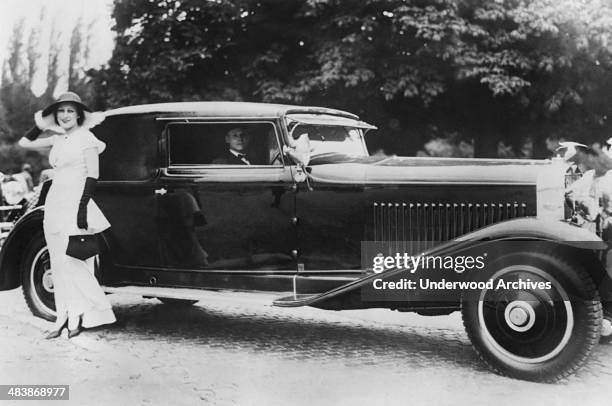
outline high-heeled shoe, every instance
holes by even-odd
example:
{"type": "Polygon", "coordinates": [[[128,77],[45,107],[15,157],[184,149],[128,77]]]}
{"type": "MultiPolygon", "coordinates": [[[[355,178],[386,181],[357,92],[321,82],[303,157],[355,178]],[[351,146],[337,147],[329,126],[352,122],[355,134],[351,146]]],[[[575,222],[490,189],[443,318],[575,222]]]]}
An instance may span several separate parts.
{"type": "Polygon", "coordinates": [[[81,326],[79,325],[76,329],[72,330],[68,329],[68,338],[72,338],[79,335],[82,331],[83,330],[81,326]]]}
{"type": "Polygon", "coordinates": [[[72,330],[68,328],[68,338],[72,338],[79,335],[82,332],[83,328],[81,324],[82,324],[82,319],[80,316],[79,319],[77,326],[74,330],[72,330]]]}
{"type": "Polygon", "coordinates": [[[68,328],[67,327],[68,320],[66,320],[63,325],[58,328],[58,329],[50,331],[50,332],[45,335],[45,339],[52,339],[57,338],[62,335],[61,334],[64,328],[68,328]]]}

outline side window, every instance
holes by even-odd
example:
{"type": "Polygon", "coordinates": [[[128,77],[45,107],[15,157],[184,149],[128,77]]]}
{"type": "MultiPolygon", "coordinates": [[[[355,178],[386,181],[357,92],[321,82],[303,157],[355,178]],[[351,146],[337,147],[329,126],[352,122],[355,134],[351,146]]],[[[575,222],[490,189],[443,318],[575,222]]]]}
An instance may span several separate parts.
{"type": "Polygon", "coordinates": [[[106,149],[100,156],[100,180],[109,181],[139,181],[149,179],[158,167],[158,158],[157,153],[158,147],[157,135],[159,130],[153,117],[122,117],[108,117],[102,124],[92,129],[97,138],[106,143],[106,149]]]}
{"type": "Polygon", "coordinates": [[[222,123],[172,123],[168,125],[168,139],[169,161],[170,166],[191,165],[282,165],[282,161],[274,124],[270,122],[242,122],[230,123],[224,122],[222,123]]]}

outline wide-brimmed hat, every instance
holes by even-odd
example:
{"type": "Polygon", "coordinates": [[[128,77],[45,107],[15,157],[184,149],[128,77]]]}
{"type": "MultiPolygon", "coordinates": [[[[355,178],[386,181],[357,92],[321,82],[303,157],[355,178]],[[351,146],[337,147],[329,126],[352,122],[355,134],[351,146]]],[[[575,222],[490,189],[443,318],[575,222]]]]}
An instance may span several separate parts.
{"type": "Polygon", "coordinates": [[[105,118],[105,113],[101,112],[92,112],[90,108],[82,102],[80,97],[76,93],[68,91],[62,94],[55,102],[48,106],[43,110],[36,112],[34,118],[38,128],[44,131],[50,131],[54,133],[63,133],[64,131],[55,121],[53,113],[61,103],[68,102],[73,103],[81,107],[84,115],[81,127],[89,129],[101,123],[105,118]]]}
{"type": "Polygon", "coordinates": [[[73,92],[68,91],[60,95],[56,101],[42,110],[42,116],[44,117],[49,115],[53,113],[60,103],[69,102],[79,105],[84,111],[91,112],[92,110],[86,105],[82,101],[79,95],[73,92]]]}

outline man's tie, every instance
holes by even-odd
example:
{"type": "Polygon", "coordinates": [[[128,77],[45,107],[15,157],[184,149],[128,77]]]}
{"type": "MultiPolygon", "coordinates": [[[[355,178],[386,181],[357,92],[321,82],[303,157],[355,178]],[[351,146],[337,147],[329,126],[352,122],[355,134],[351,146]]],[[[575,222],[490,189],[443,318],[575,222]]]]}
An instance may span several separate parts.
{"type": "Polygon", "coordinates": [[[246,154],[236,154],[239,159],[247,165],[251,165],[251,164],[246,158],[246,154]]]}

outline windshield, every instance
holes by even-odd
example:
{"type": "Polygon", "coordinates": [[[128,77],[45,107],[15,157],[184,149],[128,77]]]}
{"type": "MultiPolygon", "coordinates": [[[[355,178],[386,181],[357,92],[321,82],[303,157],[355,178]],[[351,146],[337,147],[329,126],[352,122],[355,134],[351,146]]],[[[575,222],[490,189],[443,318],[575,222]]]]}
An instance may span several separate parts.
{"type": "Polygon", "coordinates": [[[361,128],[329,125],[307,124],[295,122],[289,124],[289,131],[292,138],[296,140],[306,133],[310,143],[312,159],[322,155],[338,154],[354,157],[366,157],[368,155],[363,136],[363,132],[361,128]]]}

